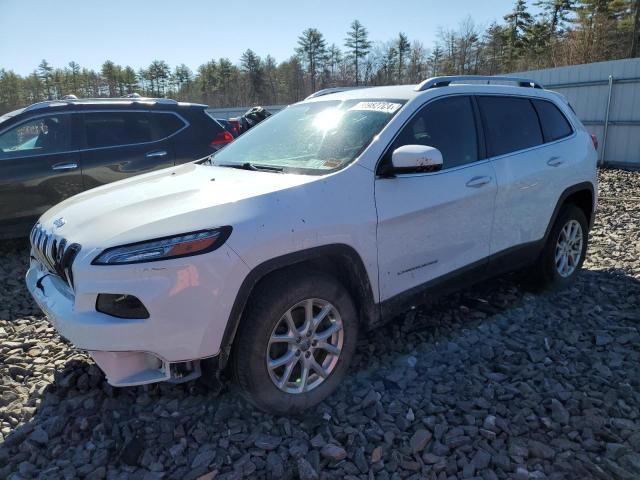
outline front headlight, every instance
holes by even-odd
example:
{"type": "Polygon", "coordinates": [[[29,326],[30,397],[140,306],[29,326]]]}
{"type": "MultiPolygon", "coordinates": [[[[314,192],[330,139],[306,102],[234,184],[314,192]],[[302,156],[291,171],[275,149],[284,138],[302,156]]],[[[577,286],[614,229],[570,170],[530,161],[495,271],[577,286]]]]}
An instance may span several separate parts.
{"type": "Polygon", "coordinates": [[[106,249],[91,262],[95,265],[117,265],[139,263],[178,258],[193,255],[208,253],[220,247],[227,239],[231,233],[233,227],[227,226],[214,229],[204,230],[125,245],[106,249]]]}

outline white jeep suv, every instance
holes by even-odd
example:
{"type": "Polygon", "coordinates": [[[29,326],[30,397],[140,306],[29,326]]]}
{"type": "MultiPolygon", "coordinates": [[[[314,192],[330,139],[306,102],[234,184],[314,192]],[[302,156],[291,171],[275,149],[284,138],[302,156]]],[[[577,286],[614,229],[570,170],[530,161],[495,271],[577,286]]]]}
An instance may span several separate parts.
{"type": "Polygon", "coordinates": [[[416,85],[321,91],[271,117],[207,159],[106,185],[69,198],[44,214],[31,233],[31,263],[26,280],[30,292],[60,334],[90,353],[114,387],[163,381],[182,381],[229,368],[246,397],[261,409],[281,413],[292,412],[314,405],[333,391],[344,376],[355,349],[358,332],[376,326],[415,303],[506,271],[527,267],[542,282],[562,287],[573,279],[583,263],[596,204],[596,150],[592,139],[562,96],[526,79],[502,77],[437,77],[416,85]]]}

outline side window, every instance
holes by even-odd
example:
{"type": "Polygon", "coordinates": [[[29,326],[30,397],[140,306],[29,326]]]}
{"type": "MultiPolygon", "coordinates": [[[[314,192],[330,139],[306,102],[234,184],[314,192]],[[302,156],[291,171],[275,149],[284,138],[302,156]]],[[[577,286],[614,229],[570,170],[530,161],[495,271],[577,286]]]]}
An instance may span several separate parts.
{"type": "Polygon", "coordinates": [[[185,122],[177,116],[171,113],[152,112],[151,116],[153,120],[154,132],[154,139],[162,139],[174,134],[185,126],[185,122]]]}
{"type": "Polygon", "coordinates": [[[19,124],[0,135],[0,158],[10,158],[23,156],[62,152],[69,149],[69,115],[50,115],[41,117],[19,124]]]}
{"type": "Polygon", "coordinates": [[[126,112],[115,111],[111,112],[94,112],[84,114],[84,124],[87,147],[92,148],[126,145],[148,142],[152,141],[152,131],[149,119],[149,115],[145,112],[126,112]]]}
{"type": "Polygon", "coordinates": [[[449,168],[473,162],[478,160],[478,147],[477,134],[471,98],[467,96],[454,96],[433,101],[425,106],[418,113],[402,130],[392,145],[391,152],[400,146],[416,144],[430,146],[440,149],[443,157],[443,168],[449,168]]]}
{"type": "Polygon", "coordinates": [[[544,136],[545,142],[550,142],[569,136],[573,133],[571,126],[566,118],[562,113],[552,102],[541,100],[532,100],[540,119],[544,136]]]}
{"type": "Polygon", "coordinates": [[[543,143],[543,138],[537,115],[529,99],[513,97],[479,96],[478,99],[484,122],[485,131],[487,136],[489,153],[491,157],[532,147],[543,143]]]}

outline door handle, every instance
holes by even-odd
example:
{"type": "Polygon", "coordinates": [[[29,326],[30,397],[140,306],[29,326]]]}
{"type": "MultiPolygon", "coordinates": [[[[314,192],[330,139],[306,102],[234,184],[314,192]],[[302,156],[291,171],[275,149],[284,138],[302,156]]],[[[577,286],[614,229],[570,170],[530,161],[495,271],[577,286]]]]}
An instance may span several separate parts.
{"type": "Polygon", "coordinates": [[[478,188],[491,182],[492,178],[488,176],[476,176],[469,180],[466,184],[467,187],[478,188]]]}
{"type": "Polygon", "coordinates": [[[563,161],[560,157],[554,156],[547,161],[547,163],[548,165],[554,167],[560,166],[563,162],[563,161]]]}
{"type": "Polygon", "coordinates": [[[167,154],[167,152],[163,150],[159,151],[155,151],[147,153],[146,156],[147,158],[162,157],[166,156],[167,154]]]}
{"type": "Polygon", "coordinates": [[[52,170],[57,171],[72,170],[78,168],[78,167],[77,163],[57,163],[52,166],[52,170]]]}

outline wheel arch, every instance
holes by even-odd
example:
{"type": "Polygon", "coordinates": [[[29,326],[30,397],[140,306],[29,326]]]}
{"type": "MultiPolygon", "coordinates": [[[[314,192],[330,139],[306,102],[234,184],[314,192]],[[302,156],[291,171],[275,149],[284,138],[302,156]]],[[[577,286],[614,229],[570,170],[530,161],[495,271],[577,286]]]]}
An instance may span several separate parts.
{"type": "Polygon", "coordinates": [[[359,316],[359,321],[366,327],[378,321],[380,314],[379,305],[375,303],[371,283],[362,259],[353,247],[343,244],[331,244],[294,252],[268,260],[253,268],[245,278],[237,294],[226,325],[220,349],[220,366],[224,367],[230,353],[232,345],[246,306],[252,294],[261,283],[267,280],[269,276],[289,269],[306,268],[322,271],[336,277],[349,291],[356,306],[359,316]]]}
{"type": "Polygon", "coordinates": [[[592,227],[595,216],[595,189],[593,183],[589,182],[582,182],[569,187],[563,191],[558,200],[546,230],[544,238],[545,244],[556,221],[562,207],[567,204],[573,204],[580,208],[584,212],[588,222],[589,230],[592,227]]]}

